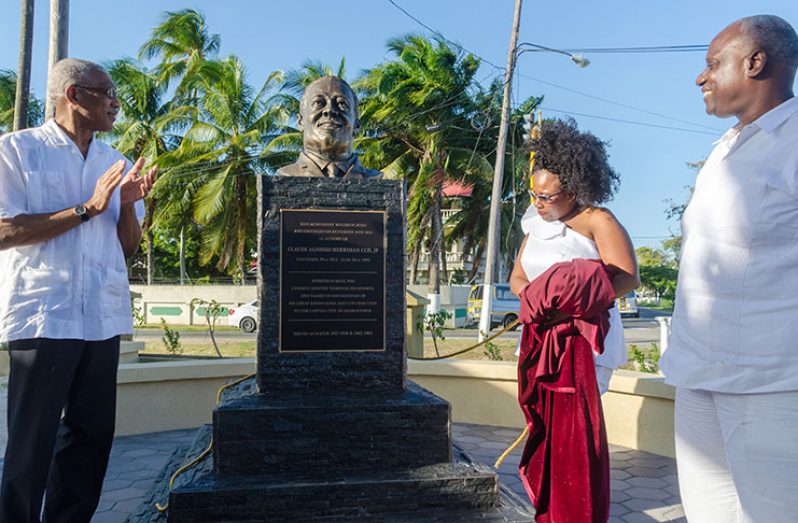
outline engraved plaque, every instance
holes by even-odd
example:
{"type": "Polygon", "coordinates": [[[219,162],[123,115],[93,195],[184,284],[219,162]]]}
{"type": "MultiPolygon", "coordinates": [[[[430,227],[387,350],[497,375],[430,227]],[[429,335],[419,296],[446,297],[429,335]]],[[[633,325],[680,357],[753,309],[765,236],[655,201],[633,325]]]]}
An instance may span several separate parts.
{"type": "Polygon", "coordinates": [[[280,319],[279,352],[358,351],[384,351],[386,347],[385,334],[386,238],[385,234],[387,213],[383,211],[351,211],[304,209],[280,209],[280,319]]]}

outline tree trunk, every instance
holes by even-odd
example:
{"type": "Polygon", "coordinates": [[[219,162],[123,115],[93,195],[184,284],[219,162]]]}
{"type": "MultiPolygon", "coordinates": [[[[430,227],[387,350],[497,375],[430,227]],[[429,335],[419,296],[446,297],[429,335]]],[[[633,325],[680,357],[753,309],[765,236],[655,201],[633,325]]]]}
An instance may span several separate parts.
{"type": "Polygon", "coordinates": [[[442,280],[447,284],[449,283],[449,279],[447,263],[447,256],[448,252],[446,248],[445,236],[445,229],[443,225],[441,225],[441,247],[440,251],[441,257],[441,276],[442,280]]]}
{"type": "Polygon", "coordinates": [[[411,263],[410,284],[415,285],[418,283],[418,266],[420,261],[420,257],[422,248],[422,241],[417,241],[411,252],[411,263]]]}
{"type": "Polygon", "coordinates": [[[184,285],[186,280],[186,269],[185,246],[185,225],[182,225],[180,229],[179,244],[179,261],[180,281],[180,285],[184,285]]]}
{"type": "Polygon", "coordinates": [[[431,294],[440,294],[440,276],[439,272],[441,236],[442,232],[440,207],[441,203],[441,185],[436,183],[434,189],[433,203],[431,211],[431,218],[432,226],[431,230],[429,266],[429,273],[428,292],[431,294]]]}
{"type": "Polygon", "coordinates": [[[156,199],[151,197],[147,200],[145,200],[145,217],[142,226],[144,232],[146,252],[146,271],[147,285],[152,285],[154,278],[154,258],[153,254],[154,236],[152,229],[152,221],[156,204],[156,199]]]}
{"type": "Polygon", "coordinates": [[[33,32],[34,12],[34,0],[21,0],[20,45],[17,76],[13,125],[13,131],[28,128],[29,97],[33,32]]]}
{"type": "Polygon", "coordinates": [[[247,226],[247,205],[246,180],[243,175],[237,175],[235,183],[236,185],[236,199],[238,207],[237,212],[237,228],[237,259],[241,285],[246,284],[245,249],[247,226]]]}
{"type": "MultiPolygon", "coordinates": [[[[69,0],[50,0],[50,35],[49,44],[48,71],[53,67],[55,63],[68,56],[69,13],[69,0]]],[[[45,104],[45,119],[53,118],[55,111],[54,102],[47,96],[45,104]]]]}
{"type": "Polygon", "coordinates": [[[484,253],[484,245],[482,244],[477,247],[472,264],[472,268],[468,276],[468,281],[474,281],[478,273],[482,260],[484,253]]]}

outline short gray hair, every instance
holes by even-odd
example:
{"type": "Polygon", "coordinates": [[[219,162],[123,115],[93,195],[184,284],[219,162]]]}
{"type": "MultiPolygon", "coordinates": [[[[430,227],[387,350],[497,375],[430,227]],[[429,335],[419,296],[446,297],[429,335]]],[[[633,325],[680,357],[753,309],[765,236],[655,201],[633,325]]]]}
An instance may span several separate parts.
{"type": "Polygon", "coordinates": [[[53,102],[59,101],[64,95],[65,91],[68,86],[85,82],[87,77],[92,73],[97,72],[107,73],[104,68],[97,64],[89,61],[75,58],[64,58],[55,63],[49,73],[47,91],[48,98],[53,102]]]}
{"type": "Polygon", "coordinates": [[[783,18],[773,15],[756,15],[743,18],[739,20],[741,31],[762,47],[768,56],[785,65],[792,68],[798,67],[798,36],[794,28],[783,18]]]}

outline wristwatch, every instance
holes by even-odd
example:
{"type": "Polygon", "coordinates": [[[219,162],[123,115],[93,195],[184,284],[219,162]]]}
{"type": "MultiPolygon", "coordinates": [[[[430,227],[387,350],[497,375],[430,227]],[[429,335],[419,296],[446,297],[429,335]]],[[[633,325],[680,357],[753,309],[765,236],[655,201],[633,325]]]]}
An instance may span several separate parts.
{"type": "Polygon", "coordinates": [[[82,222],[86,222],[89,221],[90,217],[84,205],[80,204],[74,207],[73,210],[76,215],[79,216],[82,222]]]}

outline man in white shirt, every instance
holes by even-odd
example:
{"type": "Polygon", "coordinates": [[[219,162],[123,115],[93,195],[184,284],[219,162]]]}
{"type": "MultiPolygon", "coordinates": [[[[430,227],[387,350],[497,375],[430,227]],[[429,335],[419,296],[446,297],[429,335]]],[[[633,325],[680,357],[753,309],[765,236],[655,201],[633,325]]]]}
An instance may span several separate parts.
{"type": "Polygon", "coordinates": [[[681,496],[689,522],[795,522],[795,503],[798,498],[798,101],[792,94],[798,61],[798,37],[791,25],[779,17],[764,15],[739,19],[719,33],[709,45],[705,68],[697,78],[709,115],[738,118],[738,123],[719,140],[698,176],[693,196],[683,216],[683,245],[670,342],[660,362],[667,381],[677,387],[675,422],[676,453],[681,496]]]}
{"type": "Polygon", "coordinates": [[[9,433],[0,488],[0,523],[38,522],[42,513],[42,498],[46,489],[45,522],[89,522],[98,503],[114,432],[116,379],[120,334],[133,332],[125,258],[136,253],[142,234],[140,223],[144,213],[142,201],[153,185],[155,168],[139,177],[144,161],[140,158],[125,175],[127,163],[121,154],[94,138],[95,131],[111,131],[119,106],[113,81],[100,66],[83,60],[63,59],[50,71],[48,95],[55,101],[56,117],[40,127],[0,136],[0,341],[8,342],[11,366],[8,387],[8,421],[9,433]]]}

